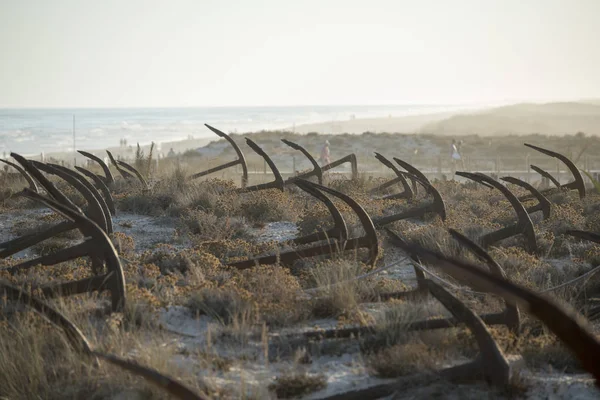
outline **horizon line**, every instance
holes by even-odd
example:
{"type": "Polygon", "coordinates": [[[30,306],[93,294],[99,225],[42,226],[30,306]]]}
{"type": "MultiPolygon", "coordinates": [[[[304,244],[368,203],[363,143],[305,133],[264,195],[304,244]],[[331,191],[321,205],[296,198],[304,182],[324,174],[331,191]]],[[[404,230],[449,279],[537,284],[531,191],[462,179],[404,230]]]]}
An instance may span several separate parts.
{"type": "Polygon", "coordinates": [[[440,103],[384,103],[372,104],[368,103],[360,104],[312,104],[254,105],[167,105],[141,106],[137,105],[117,106],[100,105],[94,106],[0,106],[0,110],[62,110],[69,109],[73,110],[108,109],[194,109],[205,108],[209,109],[226,108],[284,108],[307,107],[479,107],[524,104],[531,103],[538,104],[542,104],[566,102],[575,102],[600,101],[600,96],[596,97],[569,98],[537,99],[510,99],[491,101],[474,102],[440,103]]]}
{"type": "Polygon", "coordinates": [[[274,105],[184,105],[180,106],[176,105],[152,106],[60,106],[10,106],[8,107],[0,106],[0,110],[35,109],[39,110],[54,109],[72,109],[76,110],[91,109],[184,109],[207,108],[283,108],[306,107],[408,107],[417,107],[421,106],[430,107],[465,106],[477,105],[482,103],[392,103],[370,104],[366,103],[364,104],[296,104],[274,105]]]}

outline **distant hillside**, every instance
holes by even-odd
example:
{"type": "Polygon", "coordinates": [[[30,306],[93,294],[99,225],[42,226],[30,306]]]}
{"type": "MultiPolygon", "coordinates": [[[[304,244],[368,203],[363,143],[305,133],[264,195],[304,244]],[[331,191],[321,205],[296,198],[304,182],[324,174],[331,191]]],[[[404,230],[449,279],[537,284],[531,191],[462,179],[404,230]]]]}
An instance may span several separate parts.
{"type": "Polygon", "coordinates": [[[512,134],[524,135],[537,133],[549,135],[556,135],[573,134],[581,131],[589,135],[600,135],[600,101],[596,105],[593,100],[589,102],[562,102],[541,104],[525,103],[495,108],[473,113],[464,113],[427,124],[421,128],[420,132],[448,135],[466,135],[475,134],[489,136],[512,134]]]}

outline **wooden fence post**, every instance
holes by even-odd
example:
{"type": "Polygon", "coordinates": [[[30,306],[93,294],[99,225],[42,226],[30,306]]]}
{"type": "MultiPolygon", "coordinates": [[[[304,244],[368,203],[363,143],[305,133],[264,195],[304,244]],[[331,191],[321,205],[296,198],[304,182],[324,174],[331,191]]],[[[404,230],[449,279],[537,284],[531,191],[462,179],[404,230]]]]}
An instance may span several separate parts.
{"type": "Polygon", "coordinates": [[[496,163],[495,167],[496,173],[499,178],[500,175],[500,162],[501,164],[500,156],[497,156],[496,159],[496,163]]]}
{"type": "Polygon", "coordinates": [[[529,153],[527,153],[525,159],[525,168],[527,172],[527,176],[526,180],[529,184],[531,181],[531,173],[529,157],[529,153]]]}
{"type": "Polygon", "coordinates": [[[590,171],[589,158],[589,157],[587,154],[584,158],[584,170],[586,171],[590,171]]]}

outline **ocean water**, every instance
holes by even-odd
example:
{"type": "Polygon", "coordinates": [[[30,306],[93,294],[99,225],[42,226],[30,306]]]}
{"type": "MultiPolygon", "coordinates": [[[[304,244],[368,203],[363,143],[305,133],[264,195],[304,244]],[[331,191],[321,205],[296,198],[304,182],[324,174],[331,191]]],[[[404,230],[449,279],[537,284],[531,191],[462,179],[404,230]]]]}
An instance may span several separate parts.
{"type": "Polygon", "coordinates": [[[191,138],[212,138],[217,137],[203,125],[207,123],[225,132],[243,133],[264,130],[287,129],[293,130],[295,126],[312,123],[347,120],[353,118],[371,118],[392,116],[396,117],[448,110],[452,106],[431,106],[409,105],[407,106],[312,106],[290,107],[228,107],[194,108],[133,108],[111,109],[0,109],[0,154],[13,151],[25,155],[69,151],[73,149],[73,131],[75,131],[75,145],[77,149],[99,149],[119,146],[120,139],[126,139],[128,144],[146,145],[152,142],[160,143],[191,138]]]}

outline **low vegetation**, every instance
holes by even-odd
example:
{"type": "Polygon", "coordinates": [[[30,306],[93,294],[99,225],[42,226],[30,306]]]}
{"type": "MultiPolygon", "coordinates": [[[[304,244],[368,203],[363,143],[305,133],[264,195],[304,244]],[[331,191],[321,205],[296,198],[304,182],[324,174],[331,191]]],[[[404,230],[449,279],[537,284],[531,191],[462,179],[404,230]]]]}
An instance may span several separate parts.
{"type": "MultiPolygon", "coordinates": [[[[264,265],[238,271],[226,265],[250,257],[300,248],[287,240],[263,239],[272,222],[296,223],[299,236],[329,229],[333,222],[323,204],[295,188],[238,194],[237,183],[224,176],[191,181],[186,179],[205,159],[188,155],[173,164],[157,170],[152,151],[138,150],[135,164],[152,183],[150,190],[120,183],[112,187],[119,214],[112,240],[122,260],[130,302],[125,311],[107,316],[90,311],[107,302],[105,295],[85,295],[49,301],[65,310],[99,349],[144,363],[216,398],[292,398],[326,389],[328,373],[317,373],[320,363],[338,357],[341,363],[358,362],[372,377],[387,378],[432,374],[451,363],[475,358],[479,352],[470,332],[462,326],[430,332],[409,332],[406,327],[418,320],[448,317],[449,313],[434,299],[387,298],[378,302],[380,296],[414,288],[410,263],[384,273],[366,276],[374,267],[363,264],[363,254],[351,252],[329,258],[315,257],[283,265],[264,265]],[[373,326],[375,330],[352,345],[275,342],[284,333],[296,333],[332,327],[360,327],[373,326]],[[160,221],[169,221],[157,243],[145,243],[138,216],[148,216],[160,226],[160,221]],[[304,352],[301,362],[293,357],[299,348],[304,352]]],[[[96,368],[71,350],[64,337],[33,313],[18,313],[8,302],[0,299],[0,398],[93,398],[97,399],[164,398],[163,392],[136,377],[107,366],[96,368]]],[[[591,192],[582,202],[575,193],[561,193],[553,197],[552,216],[548,221],[532,215],[540,248],[539,255],[525,252],[521,238],[511,238],[493,245],[488,251],[512,280],[537,291],[548,290],[600,266],[600,246],[563,235],[568,228],[598,230],[599,193],[591,192]]],[[[407,239],[454,257],[476,259],[446,233],[451,227],[475,240],[516,220],[507,200],[481,187],[442,179],[432,182],[446,200],[448,219],[427,215],[424,220],[402,220],[389,226],[407,239]]],[[[566,349],[535,320],[525,316],[521,336],[515,336],[502,326],[489,329],[506,354],[522,354],[528,367],[535,371],[582,372],[581,367],[566,349]]],[[[3,232],[7,239],[37,231],[61,221],[56,216],[34,209],[32,204],[14,194],[25,184],[12,180],[0,198],[11,231],[3,232]]],[[[427,200],[422,190],[415,200],[380,200],[368,193],[383,180],[363,174],[355,181],[331,173],[326,183],[358,200],[372,217],[398,212],[427,200]]],[[[40,266],[11,275],[1,269],[17,262],[13,257],[0,260],[0,277],[24,287],[81,279],[90,276],[90,262],[84,258],[49,267],[40,266]]],[[[549,293],[556,298],[571,304],[592,320],[599,317],[600,276],[594,274],[584,281],[549,293]]],[[[502,310],[504,303],[495,298],[474,293],[433,266],[426,267],[454,286],[453,293],[479,314],[502,310]]],[[[465,154],[491,154],[501,148],[522,156],[523,138],[507,138],[505,142],[481,147],[483,138],[467,137],[465,154]]],[[[30,256],[51,255],[82,236],[70,233],[32,246],[30,256]]],[[[381,253],[375,268],[398,261],[401,257],[380,231],[381,253]]],[[[354,237],[361,233],[357,218],[336,200],[354,237]]],[[[276,134],[262,133],[255,136],[267,150],[276,134]]],[[[589,140],[591,148],[600,147],[595,138],[570,138],[573,144],[589,140]]],[[[441,143],[439,138],[425,135],[417,139],[426,144],[441,143]]],[[[302,142],[308,138],[286,134],[291,140],[302,142]]],[[[349,142],[343,136],[334,138],[343,147],[349,142]]],[[[559,137],[544,146],[562,143],[559,137]]],[[[83,205],[64,185],[67,194],[83,205]]]]}

